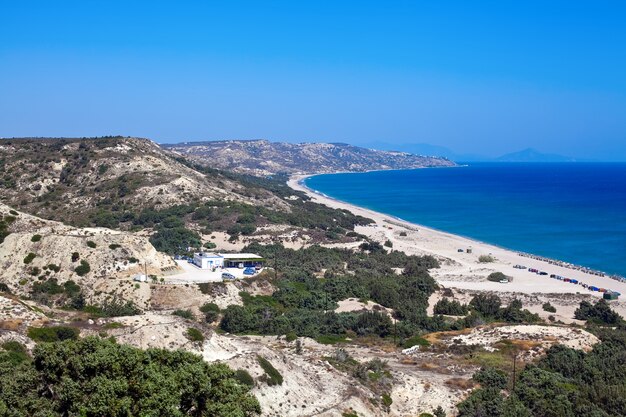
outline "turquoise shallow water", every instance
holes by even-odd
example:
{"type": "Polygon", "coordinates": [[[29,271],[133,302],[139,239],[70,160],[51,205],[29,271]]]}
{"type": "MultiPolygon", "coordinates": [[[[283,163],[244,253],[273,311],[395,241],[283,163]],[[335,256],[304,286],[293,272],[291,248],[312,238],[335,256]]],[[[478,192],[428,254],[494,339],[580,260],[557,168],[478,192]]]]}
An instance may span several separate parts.
{"type": "Polygon", "coordinates": [[[495,164],[486,163],[453,168],[383,171],[353,174],[333,174],[313,176],[304,181],[307,186],[334,198],[401,218],[405,220],[512,249],[563,260],[607,272],[626,276],[626,164],[616,163],[495,164]]]}

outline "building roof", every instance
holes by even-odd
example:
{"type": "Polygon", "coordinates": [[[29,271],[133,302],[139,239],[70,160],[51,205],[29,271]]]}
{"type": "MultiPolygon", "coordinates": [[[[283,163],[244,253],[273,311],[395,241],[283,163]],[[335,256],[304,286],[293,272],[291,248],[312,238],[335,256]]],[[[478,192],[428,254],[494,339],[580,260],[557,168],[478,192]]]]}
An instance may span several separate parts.
{"type": "Polygon", "coordinates": [[[244,260],[242,259],[249,260],[256,259],[260,260],[264,258],[262,257],[253,253],[220,253],[220,254],[224,259],[237,260],[244,260]]]}
{"type": "Polygon", "coordinates": [[[195,255],[200,257],[201,258],[219,258],[223,257],[219,254],[212,253],[208,252],[202,252],[198,253],[195,253],[195,255]]]}
{"type": "Polygon", "coordinates": [[[233,260],[250,259],[264,259],[260,256],[255,254],[249,253],[235,253],[233,254],[219,254],[225,259],[233,260]]]}

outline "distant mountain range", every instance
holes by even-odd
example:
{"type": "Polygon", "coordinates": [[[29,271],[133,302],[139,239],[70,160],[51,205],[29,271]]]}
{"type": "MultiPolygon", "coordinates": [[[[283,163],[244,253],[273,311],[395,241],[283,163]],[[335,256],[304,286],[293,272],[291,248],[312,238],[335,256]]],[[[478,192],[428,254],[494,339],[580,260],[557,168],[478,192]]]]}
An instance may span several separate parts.
{"type": "Polygon", "coordinates": [[[516,152],[508,153],[498,157],[493,157],[477,154],[459,154],[446,147],[423,143],[407,144],[393,144],[382,142],[372,142],[365,145],[369,148],[400,151],[419,155],[423,155],[443,157],[456,162],[576,162],[577,160],[573,158],[557,154],[543,153],[533,148],[529,148],[516,152]]]}
{"type": "Polygon", "coordinates": [[[456,164],[445,158],[436,156],[424,156],[409,152],[378,150],[365,148],[342,143],[296,143],[274,142],[266,140],[226,140],[222,141],[192,142],[173,144],[163,144],[163,148],[176,152],[198,163],[221,169],[256,175],[266,175],[280,173],[323,173],[344,171],[359,172],[373,170],[400,169],[408,169],[426,167],[452,166],[456,164]]]}

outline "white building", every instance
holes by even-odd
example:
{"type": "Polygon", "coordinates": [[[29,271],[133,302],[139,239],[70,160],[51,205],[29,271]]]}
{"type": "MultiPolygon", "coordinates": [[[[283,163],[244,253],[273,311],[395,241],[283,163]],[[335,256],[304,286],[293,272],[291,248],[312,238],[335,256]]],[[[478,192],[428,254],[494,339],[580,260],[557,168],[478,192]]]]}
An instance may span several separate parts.
{"type": "Polygon", "coordinates": [[[224,266],[224,259],[220,254],[202,252],[200,253],[195,253],[193,259],[193,263],[197,266],[202,269],[210,269],[222,267],[224,266]]]}
{"type": "Polygon", "coordinates": [[[137,275],[133,276],[133,280],[139,282],[146,282],[148,281],[148,277],[144,274],[135,274],[137,275]]]}
{"type": "Polygon", "coordinates": [[[195,252],[192,263],[202,269],[227,268],[262,267],[265,261],[262,257],[252,253],[220,254],[201,252],[196,254],[195,252]]]}

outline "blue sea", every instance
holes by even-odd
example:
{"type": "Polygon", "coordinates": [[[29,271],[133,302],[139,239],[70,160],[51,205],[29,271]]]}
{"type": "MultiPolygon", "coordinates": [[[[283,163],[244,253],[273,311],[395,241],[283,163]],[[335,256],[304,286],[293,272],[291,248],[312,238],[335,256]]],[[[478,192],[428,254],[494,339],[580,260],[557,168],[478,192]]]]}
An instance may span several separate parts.
{"type": "Polygon", "coordinates": [[[477,163],[459,167],[318,175],[304,180],[308,187],[334,198],[426,226],[515,250],[558,259],[614,274],[626,276],[626,163],[477,163]]]}

